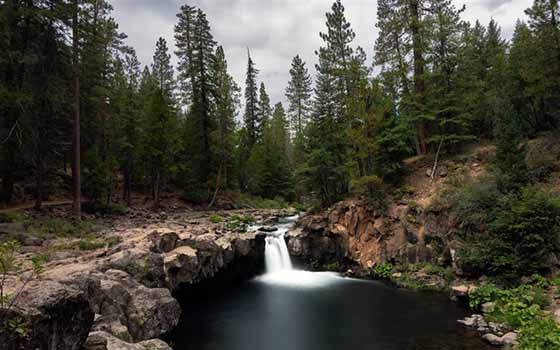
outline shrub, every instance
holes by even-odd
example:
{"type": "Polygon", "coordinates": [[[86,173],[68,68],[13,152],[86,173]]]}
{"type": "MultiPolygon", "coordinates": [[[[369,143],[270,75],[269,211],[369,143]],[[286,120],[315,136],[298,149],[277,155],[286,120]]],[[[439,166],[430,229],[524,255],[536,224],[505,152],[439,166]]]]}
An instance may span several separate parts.
{"type": "Polygon", "coordinates": [[[560,143],[558,134],[551,133],[530,142],[526,158],[527,163],[530,175],[533,180],[542,181],[546,179],[552,172],[556,170],[559,164],[557,160],[560,159],[560,143]]]}
{"type": "Polygon", "coordinates": [[[492,212],[500,195],[494,178],[490,176],[484,176],[479,178],[467,180],[463,187],[453,194],[449,195],[449,201],[452,208],[452,213],[455,220],[460,222],[462,229],[468,233],[477,232],[492,220],[492,212]]]}
{"type": "Polygon", "coordinates": [[[558,239],[560,231],[560,201],[532,187],[524,188],[519,194],[510,194],[503,197],[494,212],[488,236],[468,242],[461,247],[459,253],[465,265],[472,267],[474,271],[483,272],[488,275],[502,278],[509,282],[524,276],[528,276],[538,273],[547,273],[550,269],[549,260],[552,255],[558,251],[558,239]]]}
{"type": "Polygon", "coordinates": [[[552,318],[539,318],[521,329],[518,348],[521,350],[539,350],[560,349],[560,328],[552,318]]]}
{"type": "Polygon", "coordinates": [[[474,309],[478,308],[481,305],[488,302],[493,302],[497,300],[504,291],[491,284],[484,284],[479,287],[469,292],[469,306],[474,309]]]}
{"type": "Polygon", "coordinates": [[[223,221],[223,217],[222,217],[219,215],[214,214],[209,217],[209,221],[215,224],[221,223],[223,221]]]}
{"type": "Polygon", "coordinates": [[[558,239],[560,231],[560,201],[534,188],[525,188],[519,195],[509,195],[504,198],[496,213],[496,218],[492,224],[491,229],[496,238],[497,249],[491,252],[489,267],[498,275],[511,273],[516,277],[527,276],[536,273],[545,273],[549,271],[549,260],[552,254],[558,251],[558,239]]]}
{"type": "Polygon", "coordinates": [[[374,278],[383,279],[389,279],[392,275],[393,270],[393,266],[389,263],[381,263],[383,264],[378,264],[373,267],[372,272],[374,278]]]}
{"type": "Polygon", "coordinates": [[[489,319],[499,323],[503,323],[512,328],[518,328],[526,325],[542,315],[542,309],[546,307],[549,302],[544,289],[537,286],[528,285],[524,285],[508,290],[503,290],[498,288],[492,284],[485,284],[474,290],[469,293],[469,304],[471,308],[477,308],[481,305],[487,302],[491,302],[495,303],[494,307],[488,314],[489,319]]]}

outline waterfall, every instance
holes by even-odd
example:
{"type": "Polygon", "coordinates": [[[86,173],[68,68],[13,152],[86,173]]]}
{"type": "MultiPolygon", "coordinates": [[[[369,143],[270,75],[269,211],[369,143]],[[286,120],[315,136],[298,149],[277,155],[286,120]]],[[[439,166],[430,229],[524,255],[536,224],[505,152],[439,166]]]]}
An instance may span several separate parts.
{"type": "Polygon", "coordinates": [[[267,273],[272,273],[281,271],[286,270],[292,270],[292,265],[291,261],[283,233],[279,234],[273,235],[268,235],[265,239],[266,244],[265,247],[265,259],[266,269],[267,273]]]}

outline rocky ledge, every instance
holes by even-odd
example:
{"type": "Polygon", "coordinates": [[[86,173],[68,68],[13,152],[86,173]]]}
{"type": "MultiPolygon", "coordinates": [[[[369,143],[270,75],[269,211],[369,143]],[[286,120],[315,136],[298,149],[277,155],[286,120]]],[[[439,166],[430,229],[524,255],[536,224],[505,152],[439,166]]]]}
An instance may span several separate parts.
{"type": "MultiPolygon", "coordinates": [[[[116,245],[81,254],[60,254],[63,258],[49,262],[39,279],[27,284],[17,299],[9,314],[0,315],[0,319],[18,319],[25,328],[25,336],[4,337],[9,341],[0,343],[0,349],[99,350],[116,350],[171,349],[160,338],[174,329],[181,315],[181,307],[177,300],[187,288],[210,280],[235,268],[254,274],[262,269],[264,261],[264,233],[257,231],[246,232],[238,227],[232,229],[225,223],[210,223],[208,213],[188,214],[183,213],[149,224],[140,224],[134,219],[123,220],[110,229],[112,235],[118,233],[120,242],[116,245]]],[[[248,213],[260,221],[288,214],[278,211],[252,211],[248,213]]],[[[8,284],[9,291],[15,292],[22,287],[15,282],[8,284]]],[[[220,213],[225,216],[240,215],[239,211],[220,213]]]]}

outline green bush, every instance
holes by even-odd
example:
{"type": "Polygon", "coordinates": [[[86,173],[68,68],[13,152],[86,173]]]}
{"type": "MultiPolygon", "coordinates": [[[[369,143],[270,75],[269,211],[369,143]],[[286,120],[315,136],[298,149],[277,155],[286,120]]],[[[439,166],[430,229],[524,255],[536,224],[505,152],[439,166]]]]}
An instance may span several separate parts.
{"type": "Polygon", "coordinates": [[[383,279],[390,279],[392,275],[393,270],[393,266],[389,263],[381,263],[383,264],[378,264],[373,267],[372,272],[374,278],[383,279]]]}
{"type": "Polygon", "coordinates": [[[552,318],[540,318],[535,320],[520,330],[520,333],[518,349],[523,350],[543,350],[560,349],[560,328],[552,318]]]}
{"type": "Polygon", "coordinates": [[[209,221],[215,224],[221,223],[223,221],[223,217],[219,215],[214,214],[209,217],[209,221]]]}
{"type": "Polygon", "coordinates": [[[470,266],[475,271],[491,276],[500,277],[507,281],[513,281],[523,276],[530,276],[536,273],[545,274],[550,270],[549,258],[558,251],[558,241],[560,230],[560,200],[529,186],[517,194],[510,194],[501,198],[498,205],[494,211],[493,219],[490,223],[490,229],[486,237],[480,237],[463,245],[459,251],[460,256],[466,266],[470,266]]]}
{"type": "Polygon", "coordinates": [[[542,311],[549,303],[545,290],[536,285],[523,285],[513,289],[505,290],[500,289],[492,284],[485,284],[470,292],[469,293],[469,304],[471,308],[477,308],[481,305],[488,302],[493,302],[494,306],[487,316],[490,320],[505,324],[510,328],[515,329],[528,325],[543,314],[542,311]]]}
{"type": "Polygon", "coordinates": [[[457,191],[449,195],[449,203],[451,207],[454,220],[459,222],[462,229],[467,233],[477,232],[484,228],[486,224],[492,220],[492,214],[500,195],[494,178],[489,176],[485,176],[475,179],[470,179],[457,191]]]}
{"type": "Polygon", "coordinates": [[[498,288],[492,284],[484,284],[479,287],[470,291],[469,294],[469,306],[474,309],[478,308],[481,305],[488,302],[495,302],[500,296],[504,291],[498,288]]]}
{"type": "Polygon", "coordinates": [[[530,187],[525,189],[518,195],[509,195],[504,198],[496,214],[496,218],[492,224],[491,229],[496,238],[496,243],[492,244],[498,248],[491,252],[489,268],[499,275],[506,275],[511,273],[516,277],[527,276],[536,273],[546,273],[550,270],[549,260],[552,254],[558,252],[558,241],[560,230],[560,202],[557,198],[553,198],[535,188],[530,187]]]}

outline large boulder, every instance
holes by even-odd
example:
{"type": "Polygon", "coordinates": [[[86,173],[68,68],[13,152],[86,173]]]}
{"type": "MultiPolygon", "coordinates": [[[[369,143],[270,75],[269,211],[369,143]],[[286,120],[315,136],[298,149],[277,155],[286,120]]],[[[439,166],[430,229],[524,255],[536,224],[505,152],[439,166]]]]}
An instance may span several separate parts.
{"type": "Polygon", "coordinates": [[[109,270],[102,274],[94,274],[91,278],[97,278],[100,282],[99,288],[91,300],[95,313],[100,315],[94,326],[94,330],[100,330],[113,333],[113,335],[125,340],[140,341],[156,338],[170,331],[177,325],[181,312],[180,305],[171,295],[170,290],[163,288],[148,288],[134,280],[128,273],[118,270],[109,270]]]}
{"type": "Polygon", "coordinates": [[[3,334],[0,328],[0,349],[79,350],[86,340],[94,320],[94,313],[89,304],[86,294],[77,288],[57,282],[45,280],[47,281],[33,281],[28,284],[16,300],[14,307],[9,313],[0,314],[0,321],[15,320],[21,321],[23,327],[28,333],[25,338],[18,337],[13,330],[8,330],[8,334],[3,334]]]}

